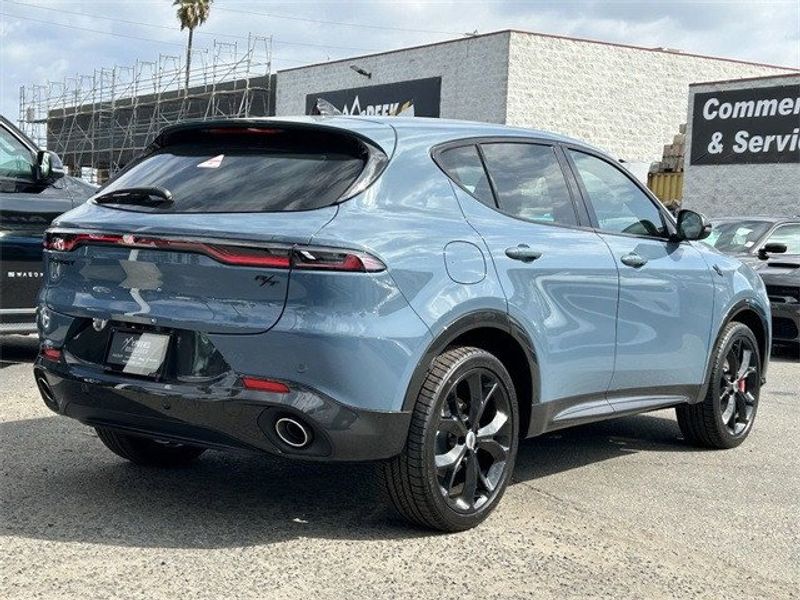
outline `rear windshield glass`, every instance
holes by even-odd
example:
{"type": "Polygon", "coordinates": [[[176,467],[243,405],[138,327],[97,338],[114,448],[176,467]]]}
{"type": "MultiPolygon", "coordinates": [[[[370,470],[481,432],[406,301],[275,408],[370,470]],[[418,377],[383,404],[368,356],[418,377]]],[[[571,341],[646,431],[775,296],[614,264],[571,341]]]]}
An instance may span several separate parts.
{"type": "Polygon", "coordinates": [[[172,194],[173,202],[154,205],[146,203],[119,205],[123,209],[156,212],[263,212],[308,210],[330,205],[338,200],[357,178],[365,165],[366,149],[358,140],[345,136],[316,132],[250,128],[237,130],[225,129],[191,131],[172,137],[166,146],[147,156],[125,171],[100,191],[99,195],[116,190],[141,187],[163,187],[172,194]]]}

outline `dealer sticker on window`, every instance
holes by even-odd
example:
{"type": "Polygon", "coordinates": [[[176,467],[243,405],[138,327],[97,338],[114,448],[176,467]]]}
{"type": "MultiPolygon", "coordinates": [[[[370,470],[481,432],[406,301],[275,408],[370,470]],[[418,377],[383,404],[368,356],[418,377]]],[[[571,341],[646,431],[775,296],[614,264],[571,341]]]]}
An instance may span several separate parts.
{"type": "Polygon", "coordinates": [[[197,165],[198,168],[211,168],[216,169],[220,166],[224,158],[224,154],[220,154],[205,161],[197,165]]]}

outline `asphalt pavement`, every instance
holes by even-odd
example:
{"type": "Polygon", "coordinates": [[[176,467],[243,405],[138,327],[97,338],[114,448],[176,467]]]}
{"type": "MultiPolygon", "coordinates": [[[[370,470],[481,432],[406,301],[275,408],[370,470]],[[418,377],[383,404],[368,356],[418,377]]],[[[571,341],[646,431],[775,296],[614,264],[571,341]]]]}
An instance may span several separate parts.
{"type": "Polygon", "coordinates": [[[410,527],[387,509],[371,465],[334,465],[295,463],[271,457],[209,452],[190,469],[167,471],[135,467],[110,454],[88,427],[51,413],[39,399],[30,369],[36,350],[35,338],[0,337],[0,598],[282,598],[418,598],[800,598],[800,363],[787,355],[772,362],[752,435],[740,448],[729,451],[702,451],[687,446],[670,410],[571,429],[526,441],[521,446],[514,480],[497,511],[478,529],[450,536],[410,527]]]}

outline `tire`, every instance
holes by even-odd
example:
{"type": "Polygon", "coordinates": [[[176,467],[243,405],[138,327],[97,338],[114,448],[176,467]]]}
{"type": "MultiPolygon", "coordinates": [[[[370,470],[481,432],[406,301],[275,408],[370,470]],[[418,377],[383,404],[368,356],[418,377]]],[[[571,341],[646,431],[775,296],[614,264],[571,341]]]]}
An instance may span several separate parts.
{"type": "Polygon", "coordinates": [[[462,531],[476,526],[483,521],[499,502],[511,477],[518,448],[518,405],[512,380],[503,364],[493,355],[478,347],[451,347],[435,359],[420,389],[414,408],[406,445],[401,454],[382,465],[383,481],[392,503],[401,515],[418,525],[447,532],[462,531]]]}
{"type": "Polygon", "coordinates": [[[144,466],[174,468],[187,466],[201,455],[206,450],[200,447],[162,442],[149,438],[126,434],[112,429],[97,427],[95,429],[99,438],[107,448],[119,456],[136,464],[144,466]]]}
{"type": "Polygon", "coordinates": [[[687,442],[700,447],[719,449],[728,449],[740,445],[749,435],[756,415],[760,391],[762,366],[758,343],[752,331],[743,323],[731,322],[724,327],[715,346],[706,396],[701,403],[676,406],[677,420],[682,433],[687,442]],[[747,365],[741,365],[746,359],[747,365]]]}

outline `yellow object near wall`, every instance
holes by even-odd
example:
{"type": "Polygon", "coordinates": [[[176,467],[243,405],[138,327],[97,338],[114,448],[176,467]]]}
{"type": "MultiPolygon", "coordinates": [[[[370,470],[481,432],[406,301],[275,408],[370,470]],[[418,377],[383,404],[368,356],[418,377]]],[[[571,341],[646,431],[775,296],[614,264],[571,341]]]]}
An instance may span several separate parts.
{"type": "Polygon", "coordinates": [[[683,189],[683,172],[665,172],[661,173],[648,173],[648,187],[663,203],[668,204],[681,201],[683,189]]]}

